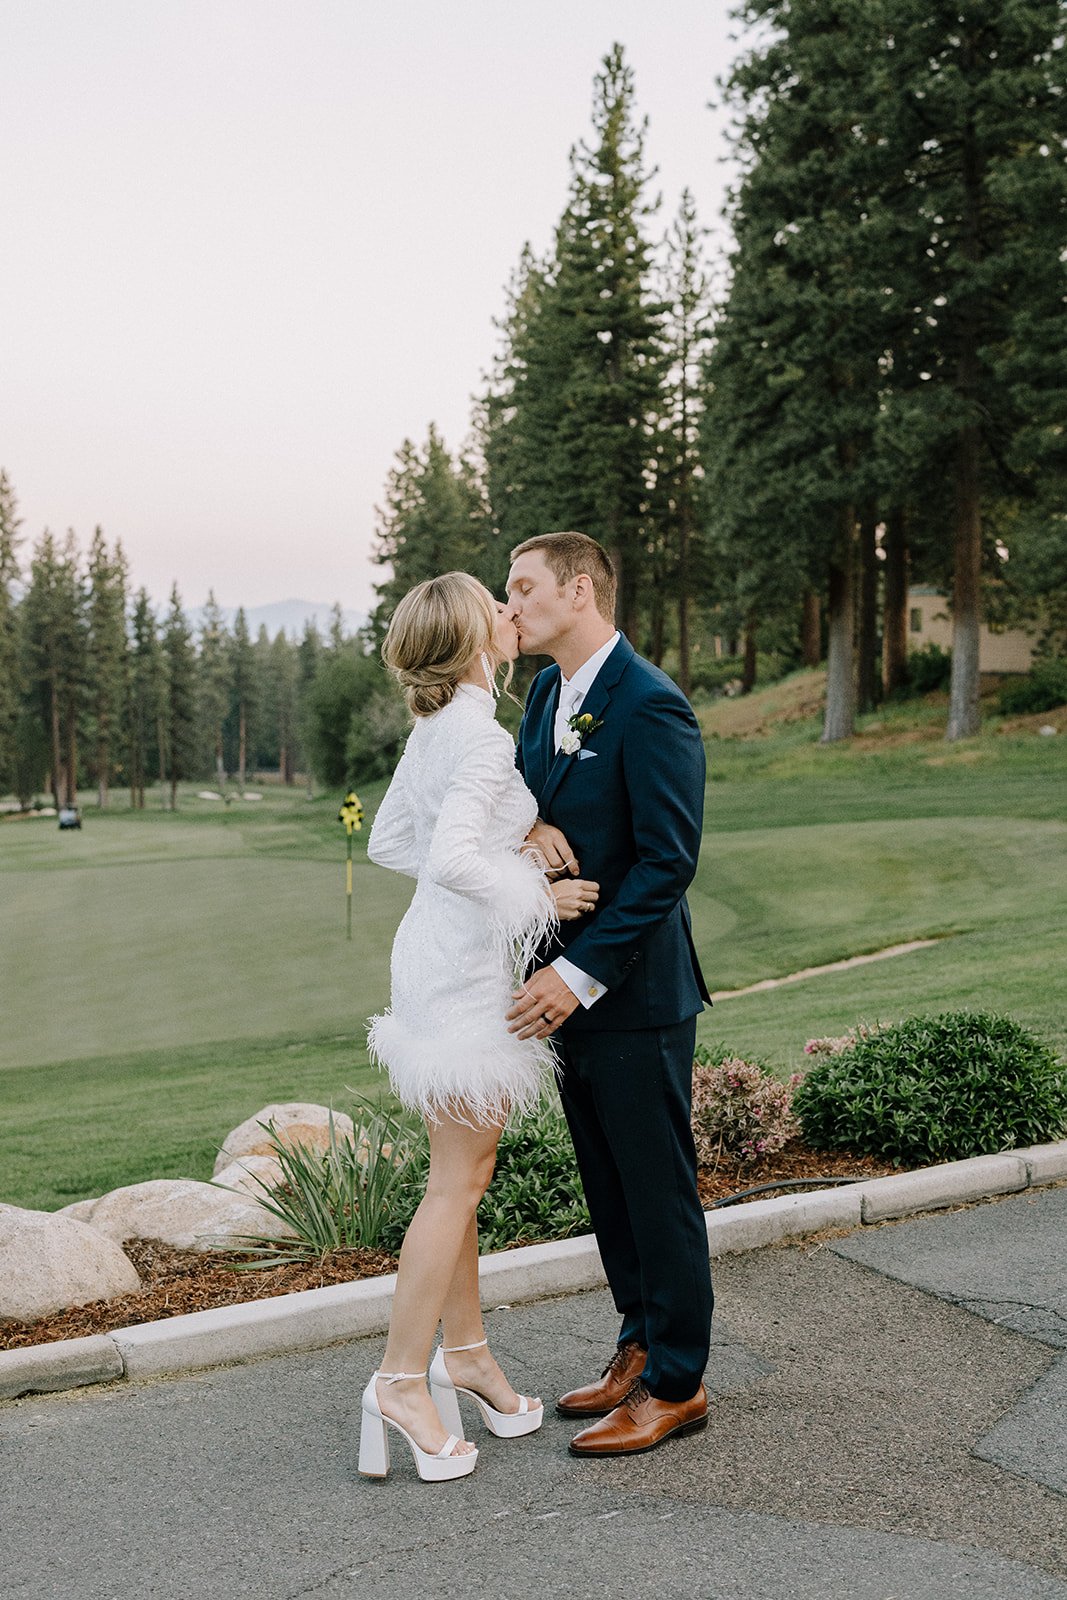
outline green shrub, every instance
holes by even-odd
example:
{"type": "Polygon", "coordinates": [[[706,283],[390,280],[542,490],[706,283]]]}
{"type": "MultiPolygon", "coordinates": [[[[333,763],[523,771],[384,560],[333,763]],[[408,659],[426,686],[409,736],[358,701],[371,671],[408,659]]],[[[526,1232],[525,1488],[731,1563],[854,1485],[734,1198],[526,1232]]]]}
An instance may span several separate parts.
{"type": "Polygon", "coordinates": [[[792,1093],[801,1078],[796,1074],[785,1084],[759,1065],[725,1053],[713,1061],[707,1060],[708,1051],[701,1051],[694,1062],[692,1124],[699,1165],[714,1169],[724,1155],[738,1161],[753,1160],[779,1151],[801,1131],[792,1108],[792,1093]]]}
{"type": "Polygon", "coordinates": [[[568,1129],[560,1109],[548,1103],[512,1128],[505,1128],[500,1141],[495,1175],[479,1211],[479,1239],[482,1252],[517,1244],[567,1238],[590,1230],[591,1225],[568,1129]]]}
{"type": "Polygon", "coordinates": [[[914,1017],[872,1033],[839,1052],[819,1058],[795,1092],[794,1103],[806,1141],[816,1149],[847,1149],[907,1166],[951,1160],[1020,1147],[1057,1137],[1067,1129],[1067,1069],[1039,1039],[1008,1017],[984,1013],[955,1012],[932,1018],[914,1017]]]}
{"type": "Polygon", "coordinates": [[[999,707],[1002,714],[1021,715],[1049,711],[1067,704],[1067,659],[1049,657],[1035,663],[1030,673],[1023,677],[1011,679],[1002,684],[999,691],[999,707]]]}
{"type": "Polygon", "coordinates": [[[947,689],[951,675],[951,652],[943,649],[935,643],[930,643],[922,649],[909,654],[907,660],[907,683],[906,694],[916,696],[947,689]]]}

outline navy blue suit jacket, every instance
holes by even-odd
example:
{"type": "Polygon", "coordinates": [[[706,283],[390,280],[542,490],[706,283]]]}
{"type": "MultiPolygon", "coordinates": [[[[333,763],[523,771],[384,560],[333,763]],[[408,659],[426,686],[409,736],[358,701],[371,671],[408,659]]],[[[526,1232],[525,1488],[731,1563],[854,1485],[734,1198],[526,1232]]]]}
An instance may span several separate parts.
{"type": "Polygon", "coordinates": [[[692,708],[677,686],[621,637],[579,708],[603,724],[585,738],[579,754],[555,754],[553,735],[561,673],[555,664],[539,672],[531,687],[518,737],[517,764],[537,801],[541,818],[562,830],[578,857],[581,876],[600,883],[596,912],[560,925],[558,941],[544,959],[562,953],[609,990],[590,1009],[578,1008],[563,1026],[565,1030],[624,1030],[670,1026],[695,1015],[710,998],[695,951],[685,893],[695,874],[702,831],[705,770],[704,746],[692,708]]]}

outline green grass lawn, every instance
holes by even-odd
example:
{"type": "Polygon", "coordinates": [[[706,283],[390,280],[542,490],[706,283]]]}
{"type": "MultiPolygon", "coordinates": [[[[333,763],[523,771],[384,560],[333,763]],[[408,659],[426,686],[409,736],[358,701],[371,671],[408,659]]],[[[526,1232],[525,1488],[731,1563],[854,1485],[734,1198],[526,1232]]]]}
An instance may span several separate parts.
{"type": "MultiPolygon", "coordinates": [[[[363,1022],[387,1000],[389,944],[412,886],[365,862],[365,833],[357,838],[355,938],[344,940],[343,832],[336,820],[337,797],[309,801],[302,792],[265,789],[263,802],[221,806],[186,797],[178,814],[86,811],[83,833],[59,834],[53,819],[0,821],[0,1199],[45,1208],[151,1176],[209,1176],[215,1150],[229,1128],[270,1100],[304,1098],[344,1106],[347,1086],[377,1092],[381,1080],[367,1065],[363,1022]]],[[[926,709],[885,713],[852,747],[821,749],[811,719],[767,727],[745,738],[715,737],[714,709],[704,717],[710,755],[705,847],[691,899],[698,945],[712,988],[727,989],[918,937],[940,936],[934,949],[719,1004],[699,1021],[699,1036],[788,1068],[801,1059],[805,1039],[866,1020],[962,1006],[1009,1011],[1067,1053],[1067,739],[993,730],[966,745],[945,747],[926,709]]],[[[370,812],[382,791],[361,790],[370,812]]]]}

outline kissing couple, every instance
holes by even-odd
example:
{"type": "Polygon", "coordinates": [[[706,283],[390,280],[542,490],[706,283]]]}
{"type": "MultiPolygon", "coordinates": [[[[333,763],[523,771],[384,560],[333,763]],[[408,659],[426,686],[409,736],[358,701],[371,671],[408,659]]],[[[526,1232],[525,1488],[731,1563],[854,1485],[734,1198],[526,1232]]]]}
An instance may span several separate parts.
{"type": "Polygon", "coordinates": [[[392,946],[390,1009],[370,1022],[369,1045],[402,1104],[423,1114],[430,1136],[428,1185],[401,1248],[386,1351],[363,1394],[358,1470],[371,1478],[388,1474],[390,1429],[410,1446],[420,1478],[436,1481],[466,1476],[477,1466],[477,1447],[464,1439],[458,1397],[470,1399],[493,1434],[511,1438],[535,1432],[543,1421],[543,1401],[516,1392],[487,1347],[479,1299],[476,1209],[491,1180],[502,1125],[535,1106],[550,1078],[557,1081],[606,1275],[622,1324],[601,1377],[560,1397],[556,1411],[585,1424],[569,1444],[573,1455],[599,1457],[644,1452],[707,1424],[706,1369],[713,1298],[690,1115],[696,1017],[709,997],[695,952],[685,892],[695,873],[702,830],[705,760],[698,724],[683,693],[614,628],[616,573],[604,547],[584,534],[561,532],[531,538],[513,550],[505,604],[467,573],[451,573],[420,583],[397,606],[383,646],[384,660],[403,688],[415,724],[370,832],[370,860],[415,878],[418,886],[392,946]],[[501,667],[506,689],[518,653],[553,658],[531,684],[516,746],[494,714],[501,667]]]}

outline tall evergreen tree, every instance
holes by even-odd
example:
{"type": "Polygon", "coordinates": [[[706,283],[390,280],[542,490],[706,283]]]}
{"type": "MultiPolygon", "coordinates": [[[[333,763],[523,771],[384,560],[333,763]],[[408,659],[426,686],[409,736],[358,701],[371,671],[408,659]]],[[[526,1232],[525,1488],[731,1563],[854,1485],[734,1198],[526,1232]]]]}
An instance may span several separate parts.
{"type": "Polygon", "coordinates": [[[16,787],[17,739],[21,695],[17,606],[18,600],[20,524],[15,493],[5,472],[0,469],[0,793],[8,786],[16,787]]]}
{"type": "Polygon", "coordinates": [[[127,656],[126,607],[127,564],[120,543],[109,553],[101,528],[96,528],[90,545],[87,576],[86,619],[86,677],[100,808],[107,807],[111,773],[119,747],[119,725],[126,693],[127,656]]]}
{"type": "Polygon", "coordinates": [[[655,441],[655,490],[652,502],[652,521],[661,531],[664,560],[661,572],[663,588],[674,596],[677,609],[678,683],[686,695],[691,690],[691,618],[694,598],[707,576],[700,539],[706,516],[703,503],[704,477],[700,437],[704,403],[702,369],[710,348],[710,282],[701,254],[705,230],[699,226],[692,196],[686,189],[668,239],[668,259],[663,298],[667,307],[662,336],[663,383],[655,441]]]}
{"type": "Polygon", "coordinates": [[[162,656],[165,669],[162,708],[163,749],[170,792],[170,809],[177,809],[177,784],[195,774],[197,759],[197,682],[195,650],[191,627],[183,609],[178,589],[175,583],[171,591],[169,607],[162,634],[162,656]]]}
{"type": "Polygon", "coordinates": [[[237,724],[237,766],[239,791],[243,794],[246,787],[250,725],[255,714],[258,688],[255,657],[244,608],[237,610],[230,649],[231,685],[231,701],[237,724]]]}
{"type": "Polygon", "coordinates": [[[35,700],[49,741],[50,779],[54,805],[76,805],[78,768],[78,720],[84,676],[83,599],[78,569],[76,544],[71,533],[61,546],[47,529],[34,548],[24,606],[23,644],[27,693],[35,700]]]}
{"type": "Polygon", "coordinates": [[[495,566],[497,554],[490,532],[490,523],[475,468],[464,456],[454,461],[436,428],[432,424],[423,450],[405,440],[389,473],[383,505],[377,509],[377,538],[373,560],[390,568],[390,576],[374,588],[379,600],[371,621],[372,637],[380,641],[397,601],[416,583],[451,570],[468,570],[494,588],[504,576],[495,566]]]}
{"type": "Polygon", "coordinates": [[[208,754],[218,788],[222,791],[226,776],[224,756],[224,727],[230,705],[232,668],[230,639],[223,612],[217,602],[213,591],[209,591],[201,622],[198,658],[198,713],[201,743],[208,754]]]}
{"type": "MultiPolygon", "coordinates": [[[[144,809],[146,788],[158,750],[158,734],[162,725],[165,696],[165,672],[155,619],[148,593],[142,586],[135,595],[130,625],[129,668],[127,680],[126,725],[127,757],[131,805],[134,809],[144,809]]],[[[163,779],[165,768],[160,764],[158,775],[163,779]]]]}
{"type": "Polygon", "coordinates": [[[947,737],[971,736],[979,730],[979,637],[983,556],[993,557],[995,504],[1006,494],[1023,503],[1041,494],[1040,480],[1053,472],[1062,484],[1067,447],[1062,422],[1067,412],[1067,329],[1065,323],[1067,208],[1067,49],[1061,0],[878,1],[885,45],[876,57],[882,85],[875,123],[888,143],[902,149],[907,181],[899,191],[894,216],[911,253],[931,354],[911,400],[939,454],[950,463],[953,660],[947,737]]]}

